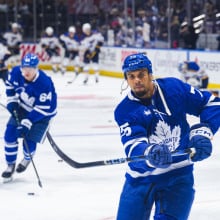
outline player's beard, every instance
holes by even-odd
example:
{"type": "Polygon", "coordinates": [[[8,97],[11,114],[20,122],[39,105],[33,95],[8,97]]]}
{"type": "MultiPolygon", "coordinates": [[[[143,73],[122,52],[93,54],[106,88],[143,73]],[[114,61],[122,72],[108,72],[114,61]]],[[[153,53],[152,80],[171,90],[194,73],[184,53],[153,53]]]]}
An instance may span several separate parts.
{"type": "Polygon", "coordinates": [[[143,99],[150,98],[151,98],[153,93],[152,92],[150,85],[148,89],[148,87],[145,87],[141,89],[134,89],[133,92],[137,98],[143,99]]]}
{"type": "Polygon", "coordinates": [[[135,91],[134,93],[136,97],[141,98],[145,98],[147,94],[147,91],[145,90],[141,91],[135,91]]]}

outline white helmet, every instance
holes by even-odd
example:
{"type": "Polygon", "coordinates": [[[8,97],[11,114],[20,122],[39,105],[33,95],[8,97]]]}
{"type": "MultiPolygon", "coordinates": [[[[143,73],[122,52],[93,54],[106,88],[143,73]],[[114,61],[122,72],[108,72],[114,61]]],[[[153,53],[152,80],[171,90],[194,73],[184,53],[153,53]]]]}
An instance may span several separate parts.
{"type": "Polygon", "coordinates": [[[11,27],[14,29],[16,28],[20,28],[19,27],[18,23],[12,23],[11,27]]]}
{"type": "Polygon", "coordinates": [[[84,25],[83,23],[82,29],[83,33],[86,33],[91,30],[91,25],[89,23],[85,23],[84,25]]]}
{"type": "Polygon", "coordinates": [[[73,33],[77,32],[76,31],[75,27],[73,26],[71,26],[68,28],[68,32],[73,33]]]}
{"type": "Polygon", "coordinates": [[[54,31],[52,27],[48,26],[50,27],[47,27],[45,31],[47,35],[52,35],[54,31]]]}

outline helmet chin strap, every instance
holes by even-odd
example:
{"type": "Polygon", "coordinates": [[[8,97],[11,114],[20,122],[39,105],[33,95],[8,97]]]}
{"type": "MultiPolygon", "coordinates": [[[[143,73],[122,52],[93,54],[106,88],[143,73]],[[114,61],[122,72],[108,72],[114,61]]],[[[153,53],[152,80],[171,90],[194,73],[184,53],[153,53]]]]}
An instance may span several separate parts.
{"type": "Polygon", "coordinates": [[[128,84],[125,85],[125,83],[127,83],[127,80],[125,79],[122,82],[121,84],[121,91],[120,91],[120,95],[122,95],[123,91],[125,91],[128,88],[128,84]],[[125,86],[124,85],[125,85],[125,86]]]}

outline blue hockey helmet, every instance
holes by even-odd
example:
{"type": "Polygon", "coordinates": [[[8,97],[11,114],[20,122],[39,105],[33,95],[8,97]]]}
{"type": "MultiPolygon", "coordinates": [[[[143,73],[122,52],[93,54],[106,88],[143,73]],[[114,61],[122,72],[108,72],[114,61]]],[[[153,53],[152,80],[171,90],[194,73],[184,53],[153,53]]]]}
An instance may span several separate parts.
{"type": "Polygon", "coordinates": [[[21,66],[22,68],[25,67],[33,68],[37,68],[39,61],[38,57],[37,55],[32,53],[27,53],[29,54],[26,54],[23,58],[21,62],[21,66]]]}
{"type": "Polygon", "coordinates": [[[138,53],[136,54],[132,54],[126,57],[123,64],[122,68],[124,75],[125,79],[127,78],[127,74],[128,72],[137,70],[142,69],[147,69],[149,74],[152,74],[152,64],[150,60],[148,58],[145,53],[138,53]]]}
{"type": "Polygon", "coordinates": [[[200,67],[199,66],[196,62],[192,61],[191,61],[187,63],[187,70],[198,71],[199,71],[200,67]]]}
{"type": "Polygon", "coordinates": [[[181,62],[183,63],[179,63],[178,66],[178,71],[181,73],[185,72],[187,69],[187,62],[181,62]]]}

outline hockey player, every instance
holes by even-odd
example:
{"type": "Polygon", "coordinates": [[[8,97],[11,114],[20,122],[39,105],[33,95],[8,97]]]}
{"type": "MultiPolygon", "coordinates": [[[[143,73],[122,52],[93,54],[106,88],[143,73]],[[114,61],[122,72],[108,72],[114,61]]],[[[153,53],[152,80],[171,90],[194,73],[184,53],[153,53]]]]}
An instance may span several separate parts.
{"type": "Polygon", "coordinates": [[[52,65],[52,71],[56,73],[60,67],[61,59],[60,53],[60,49],[59,38],[55,36],[54,31],[52,27],[48,26],[45,30],[45,32],[43,36],[41,37],[40,42],[41,47],[45,50],[51,61],[52,65]]]}
{"type": "Polygon", "coordinates": [[[81,47],[84,52],[83,55],[83,63],[84,65],[83,70],[85,74],[84,84],[87,84],[89,78],[89,74],[90,66],[91,65],[95,73],[95,80],[97,84],[99,80],[99,59],[100,49],[104,42],[104,38],[101,33],[100,33],[96,31],[92,31],[91,26],[89,23],[85,23],[82,27],[82,30],[85,35],[84,39],[81,42],[81,47]]]}
{"type": "Polygon", "coordinates": [[[178,68],[180,73],[181,73],[182,79],[183,81],[188,83],[196,88],[201,89],[206,89],[208,86],[209,78],[205,71],[201,69],[197,63],[193,61],[187,61],[182,63],[181,63],[178,68]]]}
{"type": "Polygon", "coordinates": [[[10,180],[15,170],[18,150],[18,139],[21,138],[25,139],[25,143],[23,140],[23,151],[24,157],[18,165],[16,169],[18,173],[25,171],[36,151],[37,143],[43,143],[47,131],[49,127],[50,120],[56,115],[57,97],[53,83],[50,77],[47,76],[43,71],[38,69],[38,65],[39,61],[37,55],[28,53],[21,61],[21,66],[17,66],[13,68],[6,83],[7,109],[11,112],[11,116],[7,124],[4,136],[5,146],[5,157],[7,165],[7,169],[2,173],[2,177],[8,180],[10,180]]]}
{"type": "Polygon", "coordinates": [[[10,51],[2,44],[0,44],[0,77],[4,82],[5,83],[8,76],[8,68],[6,62],[11,55],[10,51]]]}
{"type": "Polygon", "coordinates": [[[220,125],[220,99],[212,95],[206,91],[200,91],[176,78],[164,78],[153,80],[151,62],[145,54],[140,53],[127,56],[122,66],[124,76],[131,90],[115,109],[115,119],[120,129],[122,143],[127,157],[141,155],[145,155],[149,158],[144,161],[140,161],[129,163],[126,174],[126,178],[120,199],[117,216],[117,220],[141,220],[150,218],[153,205],[155,205],[154,220],[187,220],[189,216],[195,193],[194,187],[193,166],[194,162],[201,161],[209,157],[212,152],[212,145],[211,141],[212,137],[217,131],[220,125]],[[189,114],[200,117],[200,123],[190,126],[187,120],[186,114],[189,114]],[[191,152],[191,155],[186,152],[191,152]]]}
{"type": "Polygon", "coordinates": [[[12,67],[19,64],[20,60],[20,51],[19,49],[23,39],[21,32],[21,28],[19,24],[17,23],[12,23],[11,27],[11,31],[9,31],[3,34],[3,41],[5,42],[1,42],[7,47],[11,54],[10,60],[8,61],[9,63],[12,67]]]}
{"type": "Polygon", "coordinates": [[[74,26],[70,26],[68,29],[68,33],[62,34],[59,39],[60,39],[61,44],[63,47],[65,51],[61,69],[62,74],[64,74],[66,71],[67,66],[73,62],[72,65],[74,66],[75,74],[78,75],[79,71],[80,62],[79,59],[79,40],[75,34],[76,32],[76,30],[74,26]]]}

